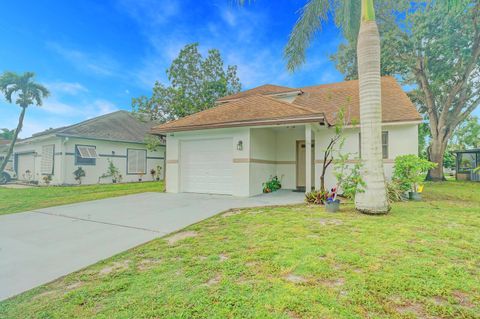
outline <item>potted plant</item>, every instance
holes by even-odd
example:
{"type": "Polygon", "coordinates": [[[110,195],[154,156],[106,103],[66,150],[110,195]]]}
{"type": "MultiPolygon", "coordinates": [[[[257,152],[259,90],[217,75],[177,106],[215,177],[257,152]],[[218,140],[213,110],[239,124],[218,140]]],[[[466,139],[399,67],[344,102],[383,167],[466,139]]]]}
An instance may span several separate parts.
{"type": "Polygon", "coordinates": [[[52,175],[50,174],[46,174],[48,175],[44,175],[42,178],[44,182],[47,186],[49,186],[52,180],[52,175]]]}
{"type": "Polygon", "coordinates": [[[115,183],[120,182],[122,177],[119,170],[110,159],[107,159],[108,163],[107,172],[101,175],[99,178],[98,182],[100,182],[101,179],[111,177],[112,179],[112,183],[115,183]]]}
{"type": "Polygon", "coordinates": [[[155,179],[156,174],[156,170],[152,168],[150,171],[150,173],[152,177],[152,181],[156,180],[155,179]]]}
{"type": "Polygon", "coordinates": [[[138,173],[138,181],[141,182],[142,182],[143,177],[144,173],[138,173]]]}
{"type": "Polygon", "coordinates": [[[281,183],[277,176],[273,176],[275,177],[272,177],[266,182],[262,184],[264,193],[270,193],[276,191],[281,188],[281,183]]]}
{"type": "Polygon", "coordinates": [[[159,164],[157,167],[156,174],[156,181],[160,181],[161,172],[162,168],[159,164]]]}
{"type": "Polygon", "coordinates": [[[86,176],[85,172],[82,167],[79,167],[73,172],[74,178],[78,183],[80,186],[82,182],[82,178],[86,176]]]}
{"type": "Polygon", "coordinates": [[[426,173],[431,169],[437,166],[437,164],[421,158],[415,155],[403,155],[395,158],[393,178],[396,182],[398,182],[401,188],[404,192],[408,192],[409,199],[414,200],[421,200],[421,193],[423,190],[423,185],[421,184],[425,179],[426,173]]]}
{"type": "Polygon", "coordinates": [[[340,210],[340,201],[337,197],[337,188],[332,188],[328,194],[325,202],[325,210],[328,212],[334,213],[340,210]]]}

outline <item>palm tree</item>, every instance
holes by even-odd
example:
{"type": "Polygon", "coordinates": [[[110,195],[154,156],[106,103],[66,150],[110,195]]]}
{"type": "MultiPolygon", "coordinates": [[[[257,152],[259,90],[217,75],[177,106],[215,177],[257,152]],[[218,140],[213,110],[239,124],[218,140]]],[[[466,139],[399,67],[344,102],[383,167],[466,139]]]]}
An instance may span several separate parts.
{"type": "Polygon", "coordinates": [[[35,74],[31,72],[27,72],[22,75],[18,75],[12,72],[6,72],[0,76],[0,90],[4,95],[6,100],[11,104],[15,97],[15,103],[21,107],[21,112],[19,118],[17,127],[15,131],[5,158],[0,165],[0,172],[3,172],[13,151],[14,146],[19,134],[22,129],[26,110],[30,105],[34,104],[38,106],[42,106],[42,99],[48,97],[50,93],[45,87],[33,81],[35,74]]]}
{"type": "MultiPolygon", "coordinates": [[[[369,214],[383,214],[389,211],[383,164],[381,144],[381,87],[380,64],[380,37],[375,18],[374,0],[309,0],[301,11],[301,15],[294,27],[284,52],[287,63],[287,67],[291,72],[305,62],[305,52],[316,32],[321,31],[322,23],[326,21],[330,13],[334,15],[337,26],[341,28],[345,37],[350,41],[357,41],[357,58],[359,81],[360,105],[360,125],[363,168],[362,175],[366,183],[365,192],[357,194],[355,201],[356,210],[369,214]]],[[[446,0],[436,2],[451,8],[462,8],[466,0],[446,0]]],[[[240,4],[244,4],[245,0],[239,0],[240,4]]]]}

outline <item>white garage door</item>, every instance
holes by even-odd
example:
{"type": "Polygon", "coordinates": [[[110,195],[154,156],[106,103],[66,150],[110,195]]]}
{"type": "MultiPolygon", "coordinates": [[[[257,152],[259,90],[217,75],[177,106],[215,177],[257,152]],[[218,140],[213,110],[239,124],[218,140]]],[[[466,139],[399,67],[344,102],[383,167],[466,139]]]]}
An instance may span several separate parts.
{"type": "Polygon", "coordinates": [[[182,141],[180,153],[181,163],[180,172],[181,190],[184,192],[206,193],[215,194],[232,194],[232,186],[233,180],[232,176],[233,158],[233,139],[210,139],[206,140],[182,141]]]}
{"type": "Polygon", "coordinates": [[[17,176],[19,180],[30,180],[34,179],[35,175],[35,159],[33,153],[28,153],[30,154],[18,154],[17,158],[18,162],[17,165],[18,170],[17,171],[17,176]]]}

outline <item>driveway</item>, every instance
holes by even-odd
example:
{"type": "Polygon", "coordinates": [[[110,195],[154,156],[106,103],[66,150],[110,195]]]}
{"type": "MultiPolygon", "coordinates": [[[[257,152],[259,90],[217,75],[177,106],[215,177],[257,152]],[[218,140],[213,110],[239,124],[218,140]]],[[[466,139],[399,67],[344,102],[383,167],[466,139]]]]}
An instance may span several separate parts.
{"type": "Polygon", "coordinates": [[[237,198],[229,196],[194,194],[145,193],[55,207],[26,212],[0,216],[0,301],[48,282],[153,239],[181,229],[231,208],[294,204],[303,202],[304,194],[287,191],[280,191],[275,193],[246,198],[237,198]]]}

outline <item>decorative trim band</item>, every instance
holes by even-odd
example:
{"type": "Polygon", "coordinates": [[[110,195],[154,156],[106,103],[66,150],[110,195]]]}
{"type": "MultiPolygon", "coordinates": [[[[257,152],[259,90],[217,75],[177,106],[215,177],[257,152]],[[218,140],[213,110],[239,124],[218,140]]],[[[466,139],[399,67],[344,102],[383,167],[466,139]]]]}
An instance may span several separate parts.
{"type": "Polygon", "coordinates": [[[180,162],[177,160],[167,160],[166,163],[169,164],[177,164],[180,162]]]}
{"type": "Polygon", "coordinates": [[[233,163],[249,163],[268,164],[296,164],[296,161],[285,161],[267,160],[251,158],[235,158],[234,160],[233,158],[233,163]]]}
{"type": "MultiPolygon", "coordinates": [[[[355,164],[360,162],[360,160],[356,159],[346,160],[347,165],[348,164],[355,164]]],[[[383,159],[383,163],[386,164],[393,164],[394,162],[394,160],[392,159],[383,159]]],[[[324,161],[322,160],[315,160],[315,164],[323,164],[324,161]]],[[[334,161],[335,163],[335,160],[334,161]]]]}

